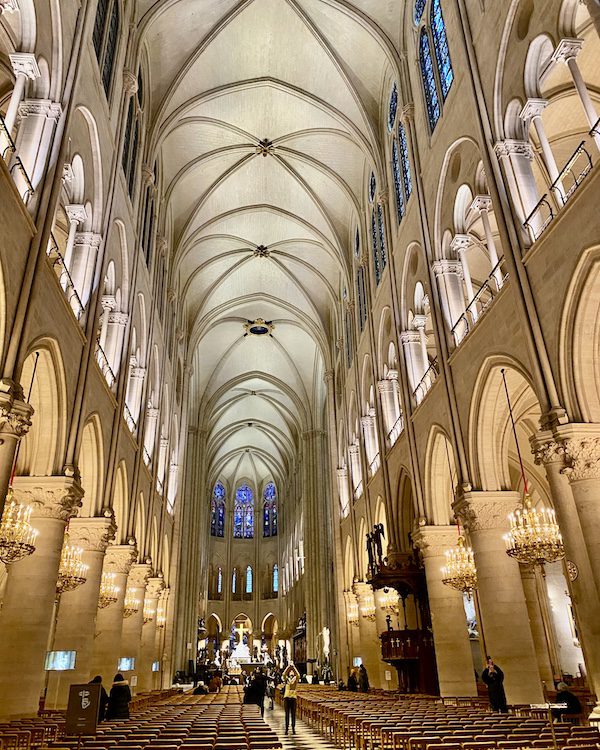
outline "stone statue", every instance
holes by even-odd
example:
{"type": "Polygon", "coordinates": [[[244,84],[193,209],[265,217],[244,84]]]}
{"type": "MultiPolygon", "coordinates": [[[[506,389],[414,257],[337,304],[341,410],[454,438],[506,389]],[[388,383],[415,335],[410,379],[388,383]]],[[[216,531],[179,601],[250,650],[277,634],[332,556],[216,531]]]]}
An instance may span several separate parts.
{"type": "Polygon", "coordinates": [[[374,544],[376,550],[377,556],[377,561],[379,565],[383,565],[383,548],[382,539],[385,538],[385,532],[383,524],[380,523],[374,526],[373,536],[374,544]]]}

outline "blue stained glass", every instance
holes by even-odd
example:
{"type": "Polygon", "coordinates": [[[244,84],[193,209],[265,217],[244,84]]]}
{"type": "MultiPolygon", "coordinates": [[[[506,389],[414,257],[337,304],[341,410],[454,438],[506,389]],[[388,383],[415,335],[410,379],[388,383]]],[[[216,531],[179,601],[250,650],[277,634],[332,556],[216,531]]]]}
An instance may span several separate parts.
{"type": "Polygon", "coordinates": [[[273,482],[270,482],[265,488],[263,495],[264,506],[263,507],[263,537],[277,536],[277,495],[276,488],[273,482]]]}
{"type": "Polygon", "coordinates": [[[405,198],[407,202],[412,192],[412,183],[410,163],[406,131],[404,124],[400,122],[398,129],[398,133],[400,145],[401,161],[402,173],[403,177],[405,198]]]}
{"type": "Polygon", "coordinates": [[[223,538],[224,534],[225,508],[225,488],[222,483],[218,482],[214,486],[211,504],[211,536],[223,538]]]}
{"type": "Polygon", "coordinates": [[[263,537],[270,537],[271,523],[271,519],[270,506],[266,504],[264,508],[263,519],[263,537]]]}
{"type": "Polygon", "coordinates": [[[377,215],[380,246],[380,259],[381,271],[383,272],[387,264],[387,255],[385,235],[385,229],[383,211],[381,204],[377,204],[377,215]]]}
{"type": "Polygon", "coordinates": [[[441,6],[441,0],[433,0],[431,8],[431,24],[435,54],[437,63],[441,87],[443,99],[446,99],[454,79],[454,75],[450,55],[446,29],[441,6]]]}
{"type": "Polygon", "coordinates": [[[435,78],[429,37],[426,28],[422,28],[420,38],[419,53],[421,72],[425,95],[429,123],[431,131],[433,131],[439,119],[441,112],[440,103],[435,78]]]}
{"type": "Polygon", "coordinates": [[[397,211],[398,223],[400,223],[405,213],[404,197],[402,187],[401,174],[397,142],[394,137],[392,147],[392,162],[397,211]]]}
{"type": "Polygon", "coordinates": [[[236,594],[237,582],[237,570],[235,567],[232,574],[232,593],[236,594]]]}
{"type": "Polygon", "coordinates": [[[398,99],[398,92],[396,83],[394,83],[390,98],[388,118],[388,126],[390,133],[394,126],[397,111],[398,99]]]}
{"type": "Polygon", "coordinates": [[[222,593],[222,568],[218,567],[217,582],[217,593],[220,594],[222,593]]]}
{"type": "Polygon", "coordinates": [[[274,593],[278,593],[279,587],[279,573],[278,566],[274,564],[273,571],[273,577],[272,588],[274,593]]]}
{"type": "Polygon", "coordinates": [[[377,235],[377,224],[374,210],[372,211],[371,218],[371,225],[372,245],[374,266],[376,283],[379,284],[381,276],[377,235]]]}
{"type": "Polygon", "coordinates": [[[266,487],[264,492],[264,496],[265,500],[272,500],[276,498],[276,490],[275,486],[271,481],[266,487]]]}
{"type": "Polygon", "coordinates": [[[414,18],[415,24],[418,24],[422,18],[426,3],[426,0],[415,0],[414,11],[414,18]]]}
{"type": "Polygon", "coordinates": [[[246,572],[246,592],[247,594],[251,594],[253,589],[253,577],[252,568],[248,565],[246,572]]]}
{"type": "Polygon", "coordinates": [[[278,513],[277,504],[275,503],[272,509],[271,522],[272,536],[277,536],[278,530],[278,513]]]}
{"type": "Polygon", "coordinates": [[[241,538],[252,539],[254,535],[254,503],[253,490],[246,484],[242,484],[236,491],[236,503],[234,509],[234,538],[241,538]]]}
{"type": "Polygon", "coordinates": [[[376,190],[376,179],[373,173],[371,173],[369,184],[369,198],[370,202],[373,202],[375,196],[376,190]]]}

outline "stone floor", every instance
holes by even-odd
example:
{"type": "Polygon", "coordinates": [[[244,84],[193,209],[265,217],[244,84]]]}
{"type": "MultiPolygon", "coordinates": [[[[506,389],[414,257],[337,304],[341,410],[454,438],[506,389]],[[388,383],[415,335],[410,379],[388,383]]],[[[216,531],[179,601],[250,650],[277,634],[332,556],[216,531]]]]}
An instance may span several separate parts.
{"type": "Polygon", "coordinates": [[[334,748],[333,744],[324,739],[320,735],[301,720],[297,718],[296,725],[296,734],[292,736],[291,729],[287,737],[285,734],[285,714],[283,708],[276,705],[272,711],[268,707],[269,703],[268,698],[265,702],[265,709],[264,718],[267,723],[277,734],[282,743],[284,749],[299,748],[303,750],[322,750],[334,748]]]}

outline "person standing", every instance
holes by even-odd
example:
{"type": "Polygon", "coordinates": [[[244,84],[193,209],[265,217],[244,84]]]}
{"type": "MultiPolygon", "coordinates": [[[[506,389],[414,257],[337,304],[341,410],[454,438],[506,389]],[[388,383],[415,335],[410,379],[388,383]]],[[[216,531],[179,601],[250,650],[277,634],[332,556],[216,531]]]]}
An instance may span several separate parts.
{"type": "Polygon", "coordinates": [[[504,680],[504,673],[494,662],[488,655],[486,667],[482,673],[482,681],[487,685],[490,705],[492,710],[502,713],[508,713],[507,702],[503,684],[504,680]]]}
{"type": "Polygon", "coordinates": [[[262,667],[258,667],[252,678],[254,701],[260,708],[262,718],[264,715],[264,702],[267,686],[267,681],[264,673],[262,667]]]}
{"type": "Polygon", "coordinates": [[[347,683],[347,687],[348,691],[353,692],[358,692],[358,676],[357,678],[358,671],[356,667],[353,667],[349,675],[347,683]]]}
{"type": "Polygon", "coordinates": [[[370,687],[369,683],[368,674],[364,664],[361,663],[360,668],[359,666],[358,684],[360,691],[364,693],[368,693],[370,687]]]}
{"type": "Polygon", "coordinates": [[[106,712],[109,699],[108,695],[102,683],[102,678],[99,674],[90,681],[90,684],[97,684],[99,683],[101,687],[100,692],[99,707],[98,722],[104,721],[106,717],[106,712]]]}
{"type": "Polygon", "coordinates": [[[580,716],[582,712],[581,703],[575,694],[570,691],[568,685],[564,682],[560,681],[557,686],[556,703],[561,704],[566,704],[566,708],[556,709],[552,709],[552,713],[555,719],[561,720],[563,717],[576,718],[580,716]]]}
{"type": "Polygon", "coordinates": [[[293,664],[289,664],[284,671],[282,675],[282,680],[285,686],[284,691],[285,725],[285,734],[288,735],[290,721],[291,719],[292,734],[295,734],[297,695],[297,690],[300,678],[300,674],[293,664]]]}
{"type": "Polygon", "coordinates": [[[124,678],[122,674],[118,673],[115,676],[109,695],[107,712],[106,716],[108,720],[130,719],[129,704],[132,698],[128,681],[124,678]]]}

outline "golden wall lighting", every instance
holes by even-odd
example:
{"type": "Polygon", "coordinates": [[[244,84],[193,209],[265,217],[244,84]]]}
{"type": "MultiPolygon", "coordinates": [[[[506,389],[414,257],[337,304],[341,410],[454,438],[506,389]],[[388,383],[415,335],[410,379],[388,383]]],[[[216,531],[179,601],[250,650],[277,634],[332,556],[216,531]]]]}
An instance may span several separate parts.
{"type": "Polygon", "coordinates": [[[138,599],[136,599],[133,593],[127,590],[125,597],[124,604],[123,617],[128,618],[134,615],[139,611],[140,603],[138,599]]]}
{"type": "Polygon", "coordinates": [[[156,615],[157,623],[157,628],[164,628],[166,624],[166,609],[165,602],[161,600],[158,604],[157,609],[157,617],[156,615]]]}
{"type": "Polygon", "coordinates": [[[35,543],[38,533],[30,524],[31,508],[23,506],[12,499],[12,493],[9,489],[9,494],[0,523],[0,560],[7,564],[13,563],[35,552],[35,543]]]}
{"type": "Polygon", "coordinates": [[[120,588],[115,584],[116,574],[108,572],[104,572],[102,575],[99,598],[99,608],[104,609],[117,601],[120,588]]]}
{"type": "Polygon", "coordinates": [[[83,553],[83,548],[75,547],[65,541],[62,549],[57,586],[57,592],[61,594],[73,590],[84,583],[87,579],[88,565],[84,563],[82,559],[83,553]]]}
{"type": "Polygon", "coordinates": [[[155,612],[152,604],[150,601],[146,600],[143,607],[143,620],[144,624],[151,622],[155,616],[155,612]]]}
{"type": "Polygon", "coordinates": [[[360,614],[365,620],[373,622],[376,618],[376,607],[374,597],[372,593],[363,597],[359,607],[360,614]]]}
{"type": "Polygon", "coordinates": [[[563,558],[565,554],[562,537],[556,519],[554,510],[543,506],[537,508],[533,506],[529,495],[525,494],[522,507],[517,509],[509,515],[511,529],[504,537],[507,548],[507,554],[522,564],[540,565],[555,562],[563,558]]]}
{"type": "Polygon", "coordinates": [[[358,627],[359,622],[359,614],[358,603],[355,601],[350,601],[347,605],[347,618],[350,625],[358,627]]]}

